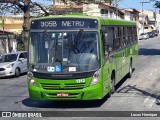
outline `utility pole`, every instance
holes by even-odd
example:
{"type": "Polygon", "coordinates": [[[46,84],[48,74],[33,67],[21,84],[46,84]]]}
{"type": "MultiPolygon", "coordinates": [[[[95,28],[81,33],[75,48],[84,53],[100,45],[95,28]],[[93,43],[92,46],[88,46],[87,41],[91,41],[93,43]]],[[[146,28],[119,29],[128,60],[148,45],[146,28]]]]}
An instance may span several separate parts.
{"type": "Polygon", "coordinates": [[[147,3],[151,3],[149,2],[140,2],[142,5],[142,16],[143,28],[143,34],[144,32],[144,13],[143,15],[144,11],[143,8],[143,4],[147,3]]]}

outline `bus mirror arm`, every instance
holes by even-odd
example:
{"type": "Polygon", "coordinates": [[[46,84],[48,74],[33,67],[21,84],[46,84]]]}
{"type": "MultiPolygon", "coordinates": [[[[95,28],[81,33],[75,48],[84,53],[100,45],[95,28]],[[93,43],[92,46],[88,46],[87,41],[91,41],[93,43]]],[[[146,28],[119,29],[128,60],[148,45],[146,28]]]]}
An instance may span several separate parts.
{"type": "Polygon", "coordinates": [[[109,54],[109,52],[105,51],[105,56],[108,56],[109,54]]]}
{"type": "Polygon", "coordinates": [[[104,55],[107,56],[109,55],[109,47],[110,46],[106,45],[104,47],[104,55]]]}
{"type": "Polygon", "coordinates": [[[113,48],[108,46],[108,52],[111,53],[112,49],[113,48]]]}
{"type": "Polygon", "coordinates": [[[111,52],[112,50],[112,49],[109,45],[105,45],[107,52],[107,54],[111,52]]]}

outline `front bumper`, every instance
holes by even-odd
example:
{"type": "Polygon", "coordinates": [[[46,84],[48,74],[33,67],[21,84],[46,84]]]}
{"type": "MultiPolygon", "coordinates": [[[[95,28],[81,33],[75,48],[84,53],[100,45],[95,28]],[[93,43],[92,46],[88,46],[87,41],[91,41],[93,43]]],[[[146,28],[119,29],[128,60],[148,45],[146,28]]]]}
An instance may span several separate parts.
{"type": "Polygon", "coordinates": [[[4,70],[6,71],[0,71],[0,77],[12,76],[16,74],[15,73],[13,69],[9,68],[7,69],[4,70]]]}
{"type": "Polygon", "coordinates": [[[103,95],[102,94],[102,85],[100,83],[96,83],[98,84],[88,87],[78,90],[77,89],[69,90],[44,90],[40,87],[37,87],[30,84],[28,85],[29,93],[30,98],[34,100],[93,100],[102,99],[103,95]],[[57,96],[57,93],[67,93],[68,95],[69,96],[61,97],[57,96]]]}

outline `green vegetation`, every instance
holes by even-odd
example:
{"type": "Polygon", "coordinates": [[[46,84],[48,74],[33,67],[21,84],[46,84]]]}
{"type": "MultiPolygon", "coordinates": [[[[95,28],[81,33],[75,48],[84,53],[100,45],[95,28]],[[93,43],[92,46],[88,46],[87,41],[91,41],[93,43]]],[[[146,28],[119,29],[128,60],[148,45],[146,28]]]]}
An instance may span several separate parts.
{"type": "Polygon", "coordinates": [[[21,34],[17,34],[16,36],[17,44],[17,50],[20,51],[24,51],[25,49],[24,43],[22,41],[22,35],[21,34]]]}
{"type": "Polygon", "coordinates": [[[0,17],[0,28],[3,27],[3,19],[4,18],[0,17]]]}

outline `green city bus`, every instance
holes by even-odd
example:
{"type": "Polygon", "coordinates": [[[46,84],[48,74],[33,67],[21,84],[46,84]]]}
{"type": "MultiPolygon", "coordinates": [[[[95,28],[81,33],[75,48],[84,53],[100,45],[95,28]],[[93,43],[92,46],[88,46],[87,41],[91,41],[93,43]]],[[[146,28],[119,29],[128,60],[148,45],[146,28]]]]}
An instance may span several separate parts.
{"type": "Polygon", "coordinates": [[[135,63],[138,55],[138,49],[137,32],[136,23],[134,22],[116,19],[105,18],[89,16],[81,14],[68,15],[52,16],[36,18],[31,21],[30,28],[30,32],[28,54],[28,83],[29,95],[31,99],[36,100],[96,100],[101,99],[105,96],[110,95],[115,92],[115,87],[118,82],[125,76],[131,77],[133,64],[135,63]]]}

